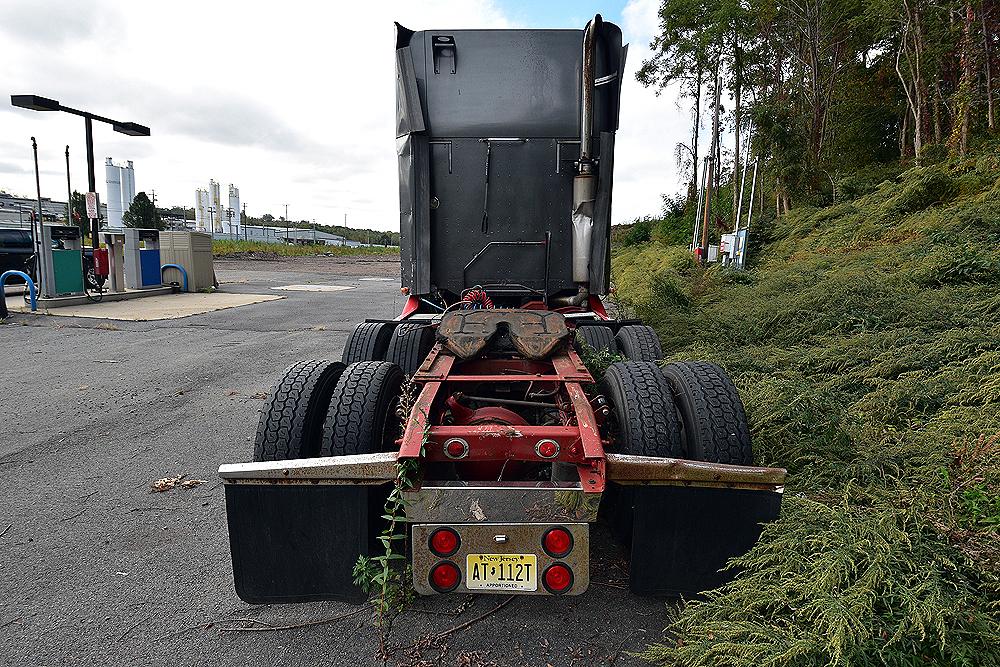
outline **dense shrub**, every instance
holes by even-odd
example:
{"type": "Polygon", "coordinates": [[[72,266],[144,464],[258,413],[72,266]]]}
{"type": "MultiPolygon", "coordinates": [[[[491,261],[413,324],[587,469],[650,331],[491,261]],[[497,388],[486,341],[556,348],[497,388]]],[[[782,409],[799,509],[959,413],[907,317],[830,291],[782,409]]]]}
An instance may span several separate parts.
{"type": "Polygon", "coordinates": [[[855,199],[824,208],[802,207],[768,225],[751,269],[738,279],[719,267],[697,268],[684,248],[667,249],[654,243],[626,249],[613,258],[619,302],[655,325],[670,359],[704,358],[722,364],[733,376],[747,405],[758,463],[784,466],[790,471],[781,519],[767,528],[756,548],[733,564],[741,570],[733,582],[686,606],[666,632],[671,641],[648,648],[645,658],[667,665],[816,665],[1000,665],[1000,271],[1000,160],[982,157],[908,171],[855,199]]]}

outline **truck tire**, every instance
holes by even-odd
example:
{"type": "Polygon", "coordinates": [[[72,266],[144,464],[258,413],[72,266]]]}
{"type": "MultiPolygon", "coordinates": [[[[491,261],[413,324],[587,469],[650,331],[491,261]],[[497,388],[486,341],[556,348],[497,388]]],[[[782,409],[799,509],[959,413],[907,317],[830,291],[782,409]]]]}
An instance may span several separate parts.
{"type": "Polygon", "coordinates": [[[664,374],[654,362],[612,362],[605,375],[602,390],[612,405],[612,434],[615,452],[636,455],[677,458],[683,455],[680,418],[674,405],[673,394],[664,374]]]}
{"type": "Polygon", "coordinates": [[[404,374],[409,377],[415,373],[433,346],[435,337],[433,328],[427,324],[402,323],[396,326],[392,334],[385,357],[386,361],[393,363],[400,367],[404,374]]]}
{"type": "Polygon", "coordinates": [[[576,348],[579,353],[583,353],[583,344],[596,352],[600,352],[606,350],[613,354],[618,354],[618,348],[614,334],[609,327],[595,325],[597,326],[577,326],[575,336],[576,344],[576,348]]]}
{"type": "Polygon", "coordinates": [[[380,361],[385,359],[385,355],[390,342],[394,324],[389,323],[369,322],[362,322],[357,325],[350,335],[344,347],[342,358],[344,364],[349,364],[366,361],[380,361]]]}
{"type": "Polygon", "coordinates": [[[654,330],[646,325],[628,325],[621,327],[616,337],[618,348],[622,355],[631,361],[644,362],[652,362],[661,360],[663,355],[660,342],[654,330]]]}
{"type": "Polygon", "coordinates": [[[685,457],[692,460],[726,464],[751,465],[753,461],[750,431],[743,404],[735,386],[724,370],[715,364],[702,361],[673,362],[663,367],[662,372],[672,388],[676,405],[682,421],[685,457]]]}
{"type": "Polygon", "coordinates": [[[323,428],[321,456],[333,456],[363,454],[391,451],[399,434],[400,419],[396,413],[403,377],[402,370],[395,364],[384,361],[366,361],[352,364],[346,368],[333,391],[323,428]]]}
{"type": "Polygon", "coordinates": [[[263,406],[255,438],[253,461],[273,461],[316,457],[320,453],[323,425],[331,395],[345,367],[340,361],[310,360],[295,363],[286,370],[282,378],[270,392],[263,406]]]}

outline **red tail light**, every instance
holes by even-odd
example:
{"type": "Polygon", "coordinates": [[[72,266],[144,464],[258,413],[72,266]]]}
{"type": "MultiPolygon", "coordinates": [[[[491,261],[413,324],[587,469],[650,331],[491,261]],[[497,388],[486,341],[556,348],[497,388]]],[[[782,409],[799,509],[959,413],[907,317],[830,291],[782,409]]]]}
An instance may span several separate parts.
{"type": "Polygon", "coordinates": [[[457,532],[450,528],[439,528],[432,533],[429,540],[429,549],[436,555],[442,557],[449,557],[458,551],[461,541],[457,532]]]}
{"type": "Polygon", "coordinates": [[[469,452],[469,447],[468,442],[461,438],[451,438],[444,443],[443,449],[446,456],[451,459],[458,459],[465,458],[469,452]]]}
{"type": "Polygon", "coordinates": [[[554,558],[562,558],[570,553],[573,547],[573,539],[572,534],[564,528],[557,527],[552,528],[545,532],[542,539],[542,545],[545,552],[554,558]]]}
{"type": "Polygon", "coordinates": [[[560,448],[558,442],[550,439],[544,439],[537,442],[535,449],[537,455],[542,458],[549,459],[556,457],[559,453],[560,448]]]}
{"type": "Polygon", "coordinates": [[[432,588],[438,592],[443,593],[449,592],[457,588],[461,580],[461,573],[458,567],[455,563],[448,561],[442,561],[433,567],[430,573],[429,582],[432,588]]]}
{"type": "Polygon", "coordinates": [[[572,587],[574,579],[572,571],[569,567],[561,563],[556,563],[547,567],[543,574],[543,584],[550,593],[557,595],[564,593],[572,587]]]}

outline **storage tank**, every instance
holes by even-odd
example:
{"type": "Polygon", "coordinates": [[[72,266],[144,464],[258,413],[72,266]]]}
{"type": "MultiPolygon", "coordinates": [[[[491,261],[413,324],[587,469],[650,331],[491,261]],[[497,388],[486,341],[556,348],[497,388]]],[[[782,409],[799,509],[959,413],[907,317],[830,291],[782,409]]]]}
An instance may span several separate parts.
{"type": "Polygon", "coordinates": [[[239,189],[232,184],[229,184],[229,200],[228,209],[232,210],[232,216],[230,219],[227,212],[226,218],[228,225],[228,232],[239,235],[241,232],[241,215],[239,193],[239,189]]]}
{"type": "Polygon", "coordinates": [[[223,232],[222,220],[224,215],[220,195],[220,187],[218,183],[212,179],[209,185],[209,206],[211,207],[209,211],[209,220],[212,226],[211,232],[215,233],[219,233],[223,232]]]}
{"type": "Polygon", "coordinates": [[[136,193],[133,161],[129,160],[125,167],[120,167],[121,173],[121,203],[123,213],[128,210],[135,198],[136,193]]]}
{"type": "Polygon", "coordinates": [[[110,228],[123,228],[122,217],[123,212],[122,205],[122,194],[121,169],[117,166],[113,164],[111,157],[106,157],[106,165],[107,223],[110,228]]]}
{"type": "Polygon", "coordinates": [[[198,188],[195,192],[195,228],[199,231],[208,231],[208,215],[207,211],[208,201],[208,192],[204,189],[198,188]]]}
{"type": "Polygon", "coordinates": [[[123,228],[123,215],[130,207],[135,197],[134,165],[132,161],[127,161],[126,166],[115,165],[110,157],[106,158],[107,214],[108,228],[123,228]]]}

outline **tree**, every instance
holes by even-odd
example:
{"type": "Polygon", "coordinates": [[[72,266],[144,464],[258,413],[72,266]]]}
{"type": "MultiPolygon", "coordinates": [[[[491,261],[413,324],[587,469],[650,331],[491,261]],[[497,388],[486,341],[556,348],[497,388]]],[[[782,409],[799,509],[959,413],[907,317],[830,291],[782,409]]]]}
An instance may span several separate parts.
{"type": "Polygon", "coordinates": [[[275,218],[272,214],[266,213],[261,217],[261,221],[265,223],[269,223],[274,222],[275,218]]]}
{"type": "Polygon", "coordinates": [[[72,221],[68,224],[74,224],[81,228],[81,235],[86,235],[90,233],[90,228],[89,221],[87,217],[86,206],[86,200],[85,195],[77,191],[73,191],[71,198],[71,209],[72,221]]]}
{"type": "Polygon", "coordinates": [[[161,219],[158,211],[148,197],[145,192],[138,192],[128,210],[123,214],[122,219],[124,226],[132,228],[147,228],[161,230],[165,229],[165,225],[161,219]]]}

